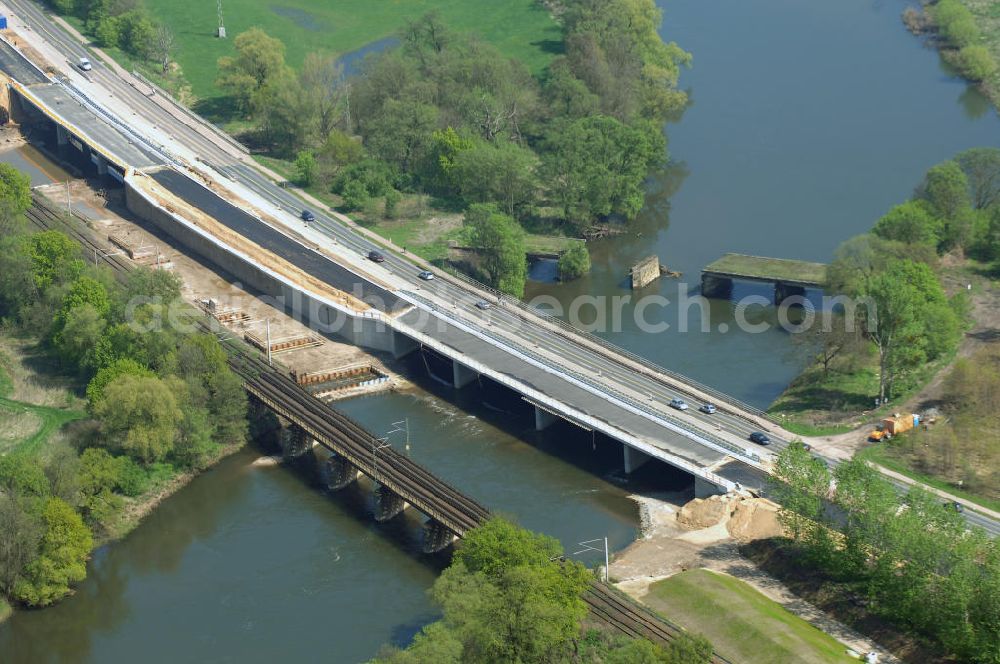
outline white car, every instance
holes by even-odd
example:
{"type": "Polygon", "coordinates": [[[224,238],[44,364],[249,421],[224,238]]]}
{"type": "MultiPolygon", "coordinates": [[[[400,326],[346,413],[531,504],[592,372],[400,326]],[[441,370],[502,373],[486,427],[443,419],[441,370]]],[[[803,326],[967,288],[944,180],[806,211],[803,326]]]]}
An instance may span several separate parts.
{"type": "Polygon", "coordinates": [[[688,405],[683,400],[675,398],[670,401],[669,405],[673,408],[683,411],[688,409],[688,405]]]}
{"type": "Polygon", "coordinates": [[[434,273],[428,270],[426,270],[420,272],[418,276],[421,280],[427,281],[434,280],[434,273]]]}
{"type": "Polygon", "coordinates": [[[78,67],[83,71],[91,71],[93,67],[91,63],[88,58],[80,58],[78,62],[78,67]]]}

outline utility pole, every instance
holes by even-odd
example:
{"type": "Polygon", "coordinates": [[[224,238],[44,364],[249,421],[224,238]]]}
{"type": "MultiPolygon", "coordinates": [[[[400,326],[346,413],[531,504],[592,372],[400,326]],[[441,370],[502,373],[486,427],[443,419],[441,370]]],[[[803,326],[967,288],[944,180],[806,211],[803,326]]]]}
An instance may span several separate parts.
{"type": "Polygon", "coordinates": [[[66,188],[67,206],[67,210],[68,214],[72,214],[71,200],[70,185],[70,180],[65,181],[66,188]]]}
{"type": "Polygon", "coordinates": [[[386,439],[394,433],[405,433],[405,452],[407,456],[409,456],[410,448],[410,434],[408,422],[408,417],[403,420],[391,423],[393,427],[386,435],[386,439]]]}
{"type": "Polygon", "coordinates": [[[267,357],[268,365],[272,366],[271,338],[270,332],[270,318],[265,319],[266,329],[266,337],[267,357]]]}
{"type": "Polygon", "coordinates": [[[217,9],[218,19],[217,38],[226,38],[226,30],[224,24],[223,17],[223,13],[222,0],[217,0],[217,9]]]}
{"type": "MultiPolygon", "coordinates": [[[[594,544],[602,541],[602,537],[578,543],[578,546],[584,547],[571,555],[575,556],[583,553],[592,552],[601,553],[602,549],[598,548],[594,544]]],[[[605,564],[604,567],[604,581],[606,584],[609,580],[609,550],[607,537],[603,537],[603,549],[605,564]]]]}

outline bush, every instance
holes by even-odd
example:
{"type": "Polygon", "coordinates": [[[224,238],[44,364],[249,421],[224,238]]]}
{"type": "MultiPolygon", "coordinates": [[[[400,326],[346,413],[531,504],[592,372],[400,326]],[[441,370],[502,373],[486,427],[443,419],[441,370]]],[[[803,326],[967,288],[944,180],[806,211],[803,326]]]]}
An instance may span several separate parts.
{"type": "Polygon", "coordinates": [[[311,151],[303,150],[298,153],[294,164],[295,168],[297,181],[301,186],[308,187],[314,184],[316,176],[317,162],[315,157],[311,151]]]}
{"type": "Polygon", "coordinates": [[[580,277],[588,273],[591,267],[591,263],[588,248],[582,243],[575,243],[560,256],[558,264],[560,279],[564,281],[572,280],[580,277]]]}
{"type": "Polygon", "coordinates": [[[992,77],[997,72],[997,64],[986,47],[979,45],[971,45],[962,48],[959,54],[959,65],[964,77],[974,81],[982,81],[992,77]]]}
{"type": "Polygon", "coordinates": [[[933,8],[932,15],[942,36],[954,47],[961,48],[978,40],[980,36],[979,31],[969,10],[957,0],[940,0],[933,8]]]}

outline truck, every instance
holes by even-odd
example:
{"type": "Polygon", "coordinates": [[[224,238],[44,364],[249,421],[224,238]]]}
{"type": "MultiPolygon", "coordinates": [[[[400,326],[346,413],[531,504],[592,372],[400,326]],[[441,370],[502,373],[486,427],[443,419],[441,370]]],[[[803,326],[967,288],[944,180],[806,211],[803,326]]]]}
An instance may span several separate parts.
{"type": "Polygon", "coordinates": [[[919,415],[915,414],[909,414],[901,415],[897,413],[893,416],[884,418],[869,435],[868,439],[873,442],[877,442],[908,431],[919,425],[920,419],[919,415]]]}

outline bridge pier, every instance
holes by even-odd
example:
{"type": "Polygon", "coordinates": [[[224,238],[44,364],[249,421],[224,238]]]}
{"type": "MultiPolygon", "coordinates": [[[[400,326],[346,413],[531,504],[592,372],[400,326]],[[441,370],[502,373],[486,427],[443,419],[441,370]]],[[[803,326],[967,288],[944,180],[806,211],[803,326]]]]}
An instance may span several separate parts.
{"type": "Polygon", "coordinates": [[[360,476],[360,472],[356,466],[337,454],[333,454],[325,460],[324,469],[327,488],[332,491],[336,491],[345,488],[357,480],[360,476]]]}
{"type": "Polygon", "coordinates": [[[90,158],[96,167],[98,175],[103,176],[108,174],[108,166],[107,162],[101,154],[91,152],[90,158]]]}
{"type": "Polygon", "coordinates": [[[434,519],[429,519],[424,523],[423,530],[423,553],[436,553],[446,548],[458,539],[457,535],[434,519]]]}
{"type": "Polygon", "coordinates": [[[60,124],[56,123],[55,126],[56,128],[57,146],[61,147],[69,144],[69,135],[67,130],[60,124]]]}
{"type": "Polygon", "coordinates": [[[805,296],[806,289],[803,287],[780,282],[775,282],[774,289],[774,305],[779,306],[787,299],[794,296],[805,296]]]}
{"type": "Polygon", "coordinates": [[[560,419],[557,415],[536,405],[535,404],[534,409],[535,431],[541,431],[547,428],[559,419],[560,419]]]}
{"type": "Polygon", "coordinates": [[[461,389],[478,378],[478,373],[456,361],[452,361],[453,373],[453,387],[456,389],[461,389]]]}
{"type": "Polygon", "coordinates": [[[727,493],[726,489],[718,486],[711,482],[696,475],[695,478],[695,498],[706,498],[713,495],[722,495],[727,493]]]}
{"type": "Polygon", "coordinates": [[[703,273],[701,277],[701,292],[703,296],[707,298],[724,299],[731,299],[733,288],[733,279],[703,273]]]}
{"type": "Polygon", "coordinates": [[[652,458],[647,454],[624,443],[623,445],[624,470],[626,474],[630,474],[652,458]]]}
{"type": "Polygon", "coordinates": [[[375,513],[375,520],[380,523],[388,521],[400,514],[408,505],[403,498],[381,484],[376,488],[375,513]]]}
{"type": "Polygon", "coordinates": [[[287,460],[296,458],[307,452],[315,443],[301,427],[291,422],[286,425],[282,426],[279,436],[279,443],[281,447],[283,458],[287,460]]]}

